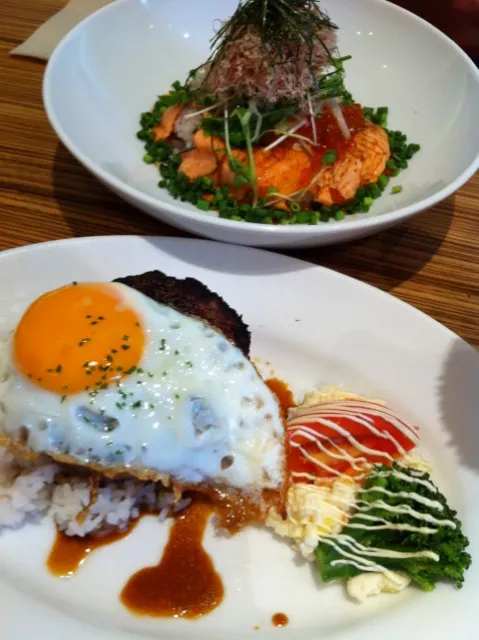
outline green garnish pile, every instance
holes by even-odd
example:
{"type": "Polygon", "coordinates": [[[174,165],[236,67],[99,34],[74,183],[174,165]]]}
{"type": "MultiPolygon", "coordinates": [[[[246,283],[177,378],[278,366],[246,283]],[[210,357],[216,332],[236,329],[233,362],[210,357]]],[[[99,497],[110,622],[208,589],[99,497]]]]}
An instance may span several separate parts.
{"type": "MultiPolygon", "coordinates": [[[[465,572],[471,564],[471,556],[466,552],[469,542],[462,531],[462,526],[454,511],[448,505],[446,499],[437,489],[434,493],[426,483],[431,483],[428,473],[418,476],[418,472],[395,464],[392,469],[386,466],[377,466],[366,480],[360,500],[372,507],[366,511],[357,512],[340,534],[349,536],[364,547],[411,553],[427,551],[437,554],[438,560],[422,557],[395,558],[367,555],[361,556],[375,562],[385,568],[403,573],[425,591],[432,591],[438,581],[451,581],[458,587],[462,586],[465,572]],[[434,508],[415,499],[407,499],[407,493],[413,493],[440,504],[441,508],[434,508]],[[361,518],[361,512],[371,516],[373,520],[361,518]],[[388,525],[401,525],[405,528],[388,528],[388,525]],[[355,528],[367,524],[373,528],[355,528]],[[393,511],[391,507],[400,507],[400,511],[393,511]],[[423,526],[424,532],[416,531],[423,526]]],[[[358,575],[363,572],[354,565],[334,563],[345,558],[337,549],[324,542],[320,542],[316,551],[317,564],[323,581],[328,582],[358,575]]]]}

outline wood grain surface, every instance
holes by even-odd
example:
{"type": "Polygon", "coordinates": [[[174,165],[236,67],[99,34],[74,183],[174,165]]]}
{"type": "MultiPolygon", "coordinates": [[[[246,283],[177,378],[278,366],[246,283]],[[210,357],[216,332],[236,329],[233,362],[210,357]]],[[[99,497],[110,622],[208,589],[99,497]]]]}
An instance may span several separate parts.
{"type": "MultiPolygon", "coordinates": [[[[32,31],[64,5],[64,0],[1,0],[0,23],[0,251],[42,241],[82,236],[113,234],[150,234],[180,236],[184,234],[139,212],[108,191],[81,166],[59,142],[49,125],[42,106],[41,89],[44,64],[33,60],[8,57],[8,52],[30,35],[32,31]]],[[[473,345],[479,348],[479,174],[462,189],[440,205],[390,230],[368,239],[335,247],[299,251],[290,254],[358,278],[398,297],[430,315],[473,345]]]]}

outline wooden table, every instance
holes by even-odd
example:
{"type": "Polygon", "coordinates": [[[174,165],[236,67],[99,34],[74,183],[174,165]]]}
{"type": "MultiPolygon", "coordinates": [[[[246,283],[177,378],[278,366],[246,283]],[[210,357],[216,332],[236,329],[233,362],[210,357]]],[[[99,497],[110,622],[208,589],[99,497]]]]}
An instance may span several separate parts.
{"type": "MultiPolygon", "coordinates": [[[[0,250],[53,239],[109,234],[151,234],[181,236],[186,234],[150,218],[125,203],[106,189],[81,166],[59,142],[49,125],[42,106],[41,87],[44,64],[33,60],[8,57],[8,52],[64,4],[64,0],[1,0],[0,26],[0,250]]],[[[368,239],[336,247],[298,251],[294,255],[363,280],[406,301],[438,320],[475,346],[479,348],[479,174],[462,189],[443,203],[395,228],[368,239]]]]}

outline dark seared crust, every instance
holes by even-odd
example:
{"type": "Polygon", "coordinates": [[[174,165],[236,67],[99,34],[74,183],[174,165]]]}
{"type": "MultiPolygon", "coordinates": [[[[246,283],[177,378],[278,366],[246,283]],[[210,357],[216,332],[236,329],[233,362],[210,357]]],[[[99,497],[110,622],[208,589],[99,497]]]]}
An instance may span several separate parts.
{"type": "Polygon", "coordinates": [[[204,284],[194,278],[178,279],[158,271],[152,271],[139,275],[116,279],[115,282],[121,283],[135,289],[158,302],[170,306],[178,312],[204,320],[219,331],[242,351],[245,356],[249,356],[251,339],[249,330],[239,314],[233,309],[217,294],[213,292],[204,284]]]}

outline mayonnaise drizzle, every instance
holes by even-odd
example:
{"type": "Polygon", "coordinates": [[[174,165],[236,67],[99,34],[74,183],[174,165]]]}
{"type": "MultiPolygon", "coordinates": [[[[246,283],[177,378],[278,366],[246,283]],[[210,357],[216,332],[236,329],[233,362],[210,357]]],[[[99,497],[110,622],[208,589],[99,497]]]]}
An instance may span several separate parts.
{"type": "Polygon", "coordinates": [[[415,501],[425,506],[439,511],[443,511],[444,509],[443,505],[438,501],[429,499],[415,492],[410,492],[404,491],[394,492],[386,489],[382,487],[377,486],[362,490],[361,493],[364,494],[372,492],[377,492],[395,498],[404,498],[415,501]]]}
{"type": "Polygon", "coordinates": [[[396,559],[421,557],[439,561],[439,555],[434,552],[426,550],[422,551],[414,552],[395,551],[378,547],[369,547],[359,543],[356,539],[351,536],[343,534],[338,534],[337,537],[338,542],[344,545],[360,555],[363,555],[369,557],[376,557],[396,559]]]}
{"type": "MultiPolygon", "coordinates": [[[[288,430],[290,434],[290,445],[299,449],[301,453],[308,461],[335,476],[343,475],[325,463],[324,459],[320,459],[306,452],[301,445],[304,439],[316,444],[317,448],[333,460],[348,462],[354,471],[361,472],[366,471],[372,467],[365,456],[383,457],[385,462],[391,462],[395,460],[395,456],[389,453],[368,447],[359,442],[349,431],[335,423],[334,418],[347,418],[351,421],[365,428],[375,437],[391,442],[400,456],[406,455],[406,451],[392,434],[375,426],[373,418],[378,417],[388,422],[411,441],[417,444],[419,440],[416,428],[403,421],[386,406],[372,401],[344,400],[318,405],[299,407],[291,411],[288,423],[288,430]],[[310,424],[318,424],[338,434],[352,447],[362,454],[362,456],[352,456],[346,449],[339,446],[333,439],[317,432],[310,424]]],[[[298,472],[293,472],[293,478],[306,477],[298,472]]]]}
{"type": "Polygon", "coordinates": [[[360,500],[357,504],[358,511],[363,512],[378,508],[393,513],[407,515],[415,519],[425,521],[440,526],[447,526],[455,529],[456,527],[455,522],[448,520],[440,520],[430,514],[414,510],[408,505],[403,504],[403,505],[392,506],[380,500],[372,503],[365,502],[360,500]]]}
{"type": "MultiPolygon", "coordinates": [[[[356,503],[347,502],[342,505],[356,508],[355,519],[361,519],[375,524],[363,524],[356,522],[346,525],[352,529],[360,529],[373,531],[382,530],[390,530],[407,531],[429,535],[434,535],[440,526],[447,526],[455,529],[456,525],[452,520],[435,518],[432,514],[418,511],[406,504],[390,505],[379,499],[372,502],[366,502],[359,497],[356,503]],[[370,515],[367,512],[376,509],[380,509],[394,513],[407,515],[417,520],[426,522],[436,527],[415,526],[407,523],[394,523],[382,518],[370,515]]],[[[376,571],[389,574],[390,570],[369,558],[378,558],[401,559],[423,557],[437,562],[440,558],[436,553],[426,550],[416,552],[396,551],[378,547],[367,547],[356,540],[350,535],[340,533],[335,535],[321,536],[318,540],[333,547],[342,557],[333,561],[331,565],[353,565],[361,571],[376,571]]],[[[368,489],[360,489],[358,495],[375,491],[392,497],[405,498],[440,512],[444,510],[443,505],[436,500],[430,499],[415,492],[393,492],[380,487],[372,487],[368,489]]],[[[374,474],[386,477],[389,473],[399,478],[404,479],[405,474],[395,469],[374,474]]],[[[434,494],[437,493],[437,488],[427,480],[423,480],[422,484],[434,494]]],[[[347,511],[342,512],[347,515],[347,511]]]]}
{"type": "MultiPolygon", "coordinates": [[[[394,471],[394,475],[400,479],[406,482],[414,484],[419,484],[427,488],[432,493],[437,493],[438,491],[437,487],[431,482],[420,478],[420,475],[424,475],[424,472],[421,471],[419,477],[415,471],[410,469],[410,473],[416,477],[413,478],[405,473],[400,472],[396,470],[394,471]]],[[[388,477],[392,471],[373,471],[370,475],[370,477],[388,477]]]]}
{"type": "MultiPolygon", "coordinates": [[[[331,467],[325,463],[315,458],[299,444],[297,443],[290,442],[290,446],[298,448],[302,455],[311,462],[315,464],[323,469],[332,475],[339,477],[343,475],[340,471],[331,467]]],[[[296,475],[293,473],[293,478],[296,475]]]]}
{"type": "MultiPolygon", "coordinates": [[[[332,439],[322,436],[318,438],[318,434],[312,428],[304,426],[298,429],[292,437],[293,439],[295,435],[299,435],[313,443],[323,452],[327,453],[328,456],[339,461],[347,461],[355,469],[360,470],[363,468],[357,465],[358,462],[367,462],[366,457],[355,457],[349,454],[343,449],[335,443],[332,439]],[[335,453],[323,445],[322,440],[327,441],[331,448],[335,449],[340,453],[335,453]]],[[[292,439],[291,441],[291,445],[296,447],[301,446],[292,439]]]]}

